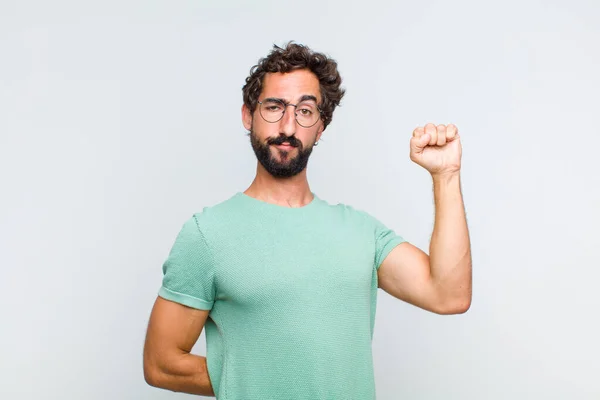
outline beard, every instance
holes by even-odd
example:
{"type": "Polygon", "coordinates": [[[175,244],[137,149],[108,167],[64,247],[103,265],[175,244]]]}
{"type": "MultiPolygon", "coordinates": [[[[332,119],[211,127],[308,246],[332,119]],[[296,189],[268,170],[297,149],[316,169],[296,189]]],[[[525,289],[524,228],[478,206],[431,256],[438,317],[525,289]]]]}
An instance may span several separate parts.
{"type": "Polygon", "coordinates": [[[294,136],[289,137],[282,135],[278,137],[268,139],[266,143],[262,143],[253,130],[251,129],[250,134],[251,145],[258,160],[268,173],[277,178],[287,178],[295,176],[305,169],[313,149],[312,145],[305,149],[301,141],[294,136]],[[292,147],[289,151],[283,150],[273,147],[273,145],[280,145],[284,143],[289,143],[292,147]],[[272,152],[280,153],[278,160],[272,152]],[[298,153],[294,156],[290,155],[295,151],[298,153]]]}

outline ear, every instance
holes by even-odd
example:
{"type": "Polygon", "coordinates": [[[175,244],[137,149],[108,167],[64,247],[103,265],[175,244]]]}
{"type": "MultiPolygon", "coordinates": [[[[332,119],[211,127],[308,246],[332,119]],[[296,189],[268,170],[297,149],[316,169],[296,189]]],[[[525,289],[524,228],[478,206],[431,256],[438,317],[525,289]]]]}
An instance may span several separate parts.
{"type": "Polygon", "coordinates": [[[319,141],[321,137],[323,132],[324,132],[325,128],[324,123],[323,125],[322,120],[318,129],[316,137],[316,141],[319,141]]]}
{"type": "Polygon", "coordinates": [[[242,113],[242,121],[244,126],[246,130],[250,131],[252,127],[252,120],[253,118],[251,113],[249,109],[246,105],[247,104],[243,104],[241,109],[242,113]]]}

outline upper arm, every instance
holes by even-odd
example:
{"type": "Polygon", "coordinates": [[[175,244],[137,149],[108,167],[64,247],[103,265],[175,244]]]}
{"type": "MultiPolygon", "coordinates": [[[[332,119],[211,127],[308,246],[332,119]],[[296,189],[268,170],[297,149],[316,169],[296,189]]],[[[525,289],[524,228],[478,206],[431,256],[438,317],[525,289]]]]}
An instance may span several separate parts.
{"type": "Polygon", "coordinates": [[[144,373],[147,379],[163,372],[165,366],[174,364],[180,355],[189,353],[197,341],[204,327],[210,311],[192,308],[163,298],[159,296],[155,302],[150,317],[147,330],[143,354],[144,364],[144,373]]]}
{"type": "Polygon", "coordinates": [[[169,372],[173,367],[187,364],[183,358],[188,359],[189,353],[201,334],[215,299],[215,264],[212,258],[211,249],[200,226],[199,219],[203,215],[194,215],[183,224],[163,265],[163,280],[150,316],[144,348],[144,374],[151,379],[169,372]]]}
{"type": "Polygon", "coordinates": [[[408,242],[403,242],[393,248],[381,264],[378,270],[378,286],[391,295],[410,304],[435,313],[443,313],[441,308],[443,303],[433,281],[430,270],[429,257],[425,252],[408,242]]]}
{"type": "Polygon", "coordinates": [[[419,248],[413,245],[377,219],[365,213],[375,237],[375,266],[377,270],[378,286],[394,297],[416,306],[432,312],[440,312],[441,303],[430,272],[429,256],[419,248]]]}

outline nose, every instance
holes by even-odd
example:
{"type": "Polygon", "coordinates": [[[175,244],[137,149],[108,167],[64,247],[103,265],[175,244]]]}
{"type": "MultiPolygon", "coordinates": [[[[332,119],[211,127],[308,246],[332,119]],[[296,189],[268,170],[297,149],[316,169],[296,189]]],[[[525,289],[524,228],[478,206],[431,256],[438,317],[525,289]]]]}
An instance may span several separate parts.
{"type": "Polygon", "coordinates": [[[295,118],[295,107],[288,105],[284,114],[280,122],[280,131],[287,136],[291,136],[295,134],[297,126],[295,118]],[[292,107],[291,109],[288,107],[292,107]]]}

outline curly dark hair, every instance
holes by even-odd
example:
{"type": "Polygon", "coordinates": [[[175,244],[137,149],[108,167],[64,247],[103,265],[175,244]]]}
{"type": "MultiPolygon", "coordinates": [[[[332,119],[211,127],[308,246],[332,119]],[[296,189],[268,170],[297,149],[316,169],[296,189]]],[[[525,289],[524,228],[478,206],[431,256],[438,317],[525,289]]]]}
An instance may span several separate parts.
{"type": "Polygon", "coordinates": [[[333,113],[336,107],[340,105],[341,100],[345,93],[344,89],[340,87],[342,80],[337,68],[337,62],[323,53],[313,51],[305,45],[297,44],[291,41],[284,48],[275,45],[268,56],[260,59],[257,65],[252,67],[242,89],[244,103],[249,109],[251,113],[255,112],[266,74],[279,72],[284,73],[299,69],[308,69],[319,79],[322,101],[319,106],[322,111],[322,118],[325,129],[331,121],[333,113]]]}

